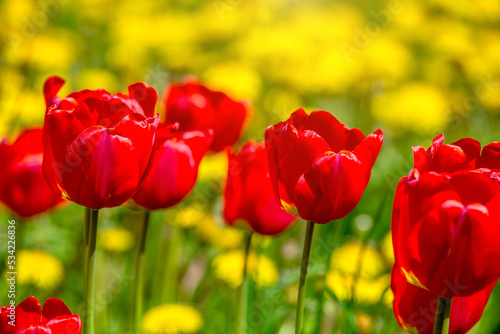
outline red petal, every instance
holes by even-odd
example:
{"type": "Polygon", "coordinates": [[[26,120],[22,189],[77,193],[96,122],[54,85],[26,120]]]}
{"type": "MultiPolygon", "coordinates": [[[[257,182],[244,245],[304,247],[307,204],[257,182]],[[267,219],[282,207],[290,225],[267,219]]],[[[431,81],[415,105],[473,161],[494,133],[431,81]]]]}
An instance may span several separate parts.
{"type": "Polygon", "coordinates": [[[128,87],[129,95],[139,103],[143,110],[146,117],[152,117],[154,116],[156,104],[158,99],[158,95],[156,91],[153,87],[150,87],[144,83],[138,82],[128,87]]]}
{"type": "Polygon", "coordinates": [[[41,305],[35,297],[29,297],[20,303],[16,308],[16,328],[26,328],[30,326],[37,326],[41,324],[41,305]]]}
{"type": "MultiPolygon", "coordinates": [[[[309,116],[304,126],[303,130],[312,130],[324,139],[329,144],[330,150],[336,153],[340,152],[342,150],[347,150],[347,141],[350,130],[347,126],[341,123],[331,114],[325,111],[314,111],[309,116]]],[[[359,133],[354,132],[353,137],[350,144],[352,146],[358,138],[359,133]]]]}
{"type": "Polygon", "coordinates": [[[49,77],[44,84],[43,90],[44,94],[45,102],[47,108],[52,104],[56,102],[53,98],[57,96],[57,94],[65,82],[62,78],[55,76],[51,77],[49,77]]]}
{"type": "Polygon", "coordinates": [[[481,150],[481,145],[477,140],[470,138],[464,138],[452,143],[452,145],[460,147],[462,149],[466,156],[468,161],[471,162],[479,157],[481,150]]]}
{"type": "Polygon", "coordinates": [[[48,327],[44,326],[30,326],[30,327],[22,329],[20,329],[15,333],[18,334],[54,334],[48,327]]]}
{"type": "Polygon", "coordinates": [[[476,166],[479,168],[486,168],[495,170],[500,169],[500,142],[494,142],[484,147],[480,157],[477,159],[476,166]]]}
{"type": "Polygon", "coordinates": [[[379,129],[374,132],[374,133],[369,135],[354,149],[353,153],[361,162],[367,170],[371,170],[380,151],[383,141],[383,132],[379,129]]]}
{"type": "MultiPolygon", "coordinates": [[[[395,295],[393,307],[396,318],[400,324],[405,330],[410,331],[413,327],[419,334],[432,334],[438,296],[426,290],[422,289],[407,282],[396,263],[393,267],[391,278],[391,288],[395,295]]],[[[450,333],[455,334],[465,334],[479,321],[496,282],[473,295],[468,297],[458,297],[453,299],[452,303],[450,321],[450,333]]]]}
{"type": "Polygon", "coordinates": [[[327,153],[317,159],[312,168],[305,172],[297,184],[295,191],[295,196],[298,212],[303,219],[312,221],[316,223],[326,223],[330,221],[340,219],[349,213],[356,205],[360,199],[369,179],[370,171],[350,152],[342,152],[338,154],[327,153]]]}
{"type": "Polygon", "coordinates": [[[50,298],[45,301],[42,310],[43,323],[46,324],[50,320],[56,317],[61,316],[71,316],[72,313],[63,301],[59,299],[55,298],[50,298]]]}
{"type": "Polygon", "coordinates": [[[54,318],[49,322],[45,325],[50,328],[52,334],[80,334],[81,332],[82,326],[80,317],[77,315],[72,315],[69,317],[65,316],[61,316],[54,318]]]}
{"type": "Polygon", "coordinates": [[[451,184],[461,199],[461,202],[466,205],[472,203],[478,203],[485,204],[493,198],[497,194],[500,192],[500,187],[498,183],[486,175],[478,172],[469,172],[467,173],[454,174],[451,178],[451,184]]]}

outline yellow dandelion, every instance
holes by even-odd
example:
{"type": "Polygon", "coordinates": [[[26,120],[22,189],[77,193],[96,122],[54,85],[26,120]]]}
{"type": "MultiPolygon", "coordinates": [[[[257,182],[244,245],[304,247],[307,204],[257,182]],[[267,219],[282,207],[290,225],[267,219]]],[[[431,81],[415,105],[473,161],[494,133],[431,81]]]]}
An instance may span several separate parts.
{"type": "Polygon", "coordinates": [[[374,116],[393,128],[401,131],[408,130],[417,131],[421,133],[432,133],[446,126],[449,118],[449,104],[442,91],[436,87],[425,83],[413,82],[395,91],[391,91],[376,98],[372,101],[372,110],[374,116]]]}
{"type": "Polygon", "coordinates": [[[200,164],[198,173],[198,177],[200,181],[209,181],[214,180],[219,181],[226,177],[227,173],[228,165],[228,158],[226,152],[221,152],[213,155],[209,155],[204,158],[200,164]]]}
{"type": "Polygon", "coordinates": [[[383,239],[381,242],[380,246],[381,252],[388,263],[393,264],[394,262],[394,255],[392,241],[392,237],[391,233],[388,233],[383,239]]]}
{"type": "Polygon", "coordinates": [[[383,275],[378,278],[370,279],[359,277],[356,280],[354,275],[344,275],[332,270],[326,274],[326,285],[335,295],[338,299],[343,301],[353,298],[358,304],[375,304],[381,300],[390,283],[390,274],[383,275]]]}
{"type": "Polygon", "coordinates": [[[118,89],[119,85],[118,81],[114,75],[108,71],[101,69],[85,69],[79,73],[77,83],[79,89],[96,89],[103,88],[111,93],[115,93],[118,89]]]}
{"type": "Polygon", "coordinates": [[[50,290],[55,288],[61,284],[63,278],[64,272],[63,264],[54,256],[46,252],[39,250],[22,250],[17,253],[17,284],[24,285],[30,284],[38,288],[46,290],[50,290]]]}
{"type": "MultiPolygon", "coordinates": [[[[232,288],[236,288],[242,284],[243,280],[244,252],[240,251],[234,251],[221,254],[215,257],[212,264],[217,278],[225,282],[232,288]]],[[[258,286],[270,286],[276,283],[279,278],[279,273],[275,263],[270,259],[262,254],[258,258],[254,253],[250,253],[248,260],[247,267],[248,272],[252,277],[258,286]]]]}
{"type": "Polygon", "coordinates": [[[331,269],[336,271],[344,275],[358,275],[358,271],[361,278],[375,278],[384,272],[385,268],[383,259],[379,252],[369,245],[364,245],[360,242],[356,241],[350,241],[341,246],[333,251],[331,258],[331,269]]]}
{"type": "Polygon", "coordinates": [[[234,249],[240,247],[243,241],[243,231],[236,228],[230,227],[225,226],[222,221],[215,221],[212,216],[206,216],[197,226],[197,230],[200,235],[203,239],[211,244],[216,248],[220,250],[229,250],[234,249]]]}
{"type": "Polygon", "coordinates": [[[133,247],[134,241],[134,236],[129,230],[122,228],[111,228],[105,230],[101,232],[98,240],[103,249],[112,252],[123,252],[133,247]]]}
{"type": "Polygon", "coordinates": [[[199,331],[203,325],[203,318],[200,312],[190,306],[177,304],[166,304],[150,309],[143,317],[141,325],[143,334],[186,334],[195,333],[199,331]]]}
{"type": "Polygon", "coordinates": [[[253,100],[257,98],[260,90],[261,83],[259,75],[252,69],[237,63],[232,63],[226,62],[210,68],[204,75],[205,80],[203,81],[212,89],[227,92],[231,97],[249,99],[253,100]]]}
{"type": "Polygon", "coordinates": [[[207,213],[203,210],[198,207],[194,206],[190,206],[181,209],[177,211],[173,220],[168,219],[168,223],[175,226],[179,226],[183,228],[187,228],[192,227],[197,225],[206,219],[207,213]]]}

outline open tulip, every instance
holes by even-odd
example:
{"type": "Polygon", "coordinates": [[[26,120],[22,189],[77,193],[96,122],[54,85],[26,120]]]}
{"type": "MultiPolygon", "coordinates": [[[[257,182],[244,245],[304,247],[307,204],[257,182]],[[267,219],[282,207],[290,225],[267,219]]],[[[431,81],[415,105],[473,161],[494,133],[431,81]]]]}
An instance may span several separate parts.
{"type": "Polygon", "coordinates": [[[42,138],[43,130],[34,128],[23,132],[11,146],[4,139],[0,144],[0,187],[0,201],[21,217],[25,218],[42,213],[52,208],[63,201],[61,197],[56,195],[47,184],[43,176],[42,169],[43,151],[42,138]]]}
{"type": "Polygon", "coordinates": [[[245,221],[255,232],[265,235],[275,235],[281,232],[289,226],[295,220],[294,216],[282,210],[274,195],[269,175],[268,161],[264,144],[252,142],[248,142],[237,154],[229,153],[229,163],[228,174],[224,194],[224,216],[227,222],[232,225],[240,219],[245,221]]]}
{"type": "Polygon", "coordinates": [[[29,297],[20,303],[15,309],[14,316],[9,316],[12,314],[10,306],[1,308],[0,317],[0,333],[5,334],[80,334],[82,329],[81,321],[79,316],[71,312],[64,302],[56,298],[51,298],[46,300],[42,308],[37,299],[33,297],[29,297]],[[14,322],[11,321],[15,318],[14,322]]]}
{"type": "Polygon", "coordinates": [[[133,200],[139,205],[149,210],[154,210],[167,208],[173,206],[178,203],[192,190],[197,178],[199,164],[207,151],[211,143],[213,135],[212,130],[202,131],[178,131],[178,124],[172,125],[163,124],[159,126],[157,133],[157,144],[151,169],[148,175],[133,197],[133,200]]]}
{"type": "Polygon", "coordinates": [[[500,263],[500,249],[497,244],[500,236],[500,187],[497,174],[492,169],[496,160],[490,157],[491,149],[497,144],[489,144],[480,155],[481,148],[478,142],[469,138],[463,139],[450,145],[443,145],[444,135],[435,137],[433,145],[426,151],[423,147],[414,147],[414,167],[407,177],[402,178],[397,187],[392,214],[392,230],[395,258],[409,282],[424,288],[433,293],[448,298],[470,296],[486,288],[500,277],[500,267],[491,263],[500,263]],[[481,168],[475,169],[479,163],[481,168]]]}
{"type": "Polygon", "coordinates": [[[355,128],[351,129],[341,123],[332,115],[325,111],[314,111],[308,116],[303,109],[299,109],[293,113],[288,120],[269,127],[266,131],[265,138],[269,162],[270,175],[275,194],[284,209],[301,217],[306,220],[318,223],[325,223],[345,217],[358,203],[368,183],[371,174],[371,170],[380,150],[383,140],[383,135],[381,129],[365,137],[361,131],[355,128]]]}
{"type": "Polygon", "coordinates": [[[180,126],[180,131],[193,130],[204,130],[213,129],[214,133],[214,138],[210,148],[211,151],[218,152],[229,146],[231,146],[237,141],[240,136],[247,113],[245,104],[232,99],[222,92],[213,91],[196,82],[189,82],[185,84],[175,84],[168,87],[165,92],[164,103],[166,110],[166,123],[173,123],[178,122],[180,126]]]}
{"type": "MultiPolygon", "coordinates": [[[[432,334],[435,320],[436,306],[438,302],[438,295],[414,285],[410,285],[397,264],[393,268],[391,278],[391,288],[394,294],[394,301],[393,306],[395,315],[401,327],[409,332],[423,334],[432,334]]],[[[491,293],[496,283],[495,281],[492,284],[470,296],[460,297],[455,298],[451,306],[451,318],[449,329],[449,333],[454,334],[465,334],[478,322],[482,315],[491,293]]]]}
{"type": "Polygon", "coordinates": [[[63,79],[53,77],[48,79],[44,88],[45,98],[47,105],[44,128],[44,147],[43,172],[48,183],[55,192],[83,206],[93,209],[118,206],[122,204],[133,195],[147,173],[154,148],[156,130],[160,117],[153,114],[157,98],[156,90],[140,82],[129,86],[129,95],[118,93],[113,95],[103,90],[85,90],[73,93],[61,100],[56,94],[62,85],[63,79]]]}

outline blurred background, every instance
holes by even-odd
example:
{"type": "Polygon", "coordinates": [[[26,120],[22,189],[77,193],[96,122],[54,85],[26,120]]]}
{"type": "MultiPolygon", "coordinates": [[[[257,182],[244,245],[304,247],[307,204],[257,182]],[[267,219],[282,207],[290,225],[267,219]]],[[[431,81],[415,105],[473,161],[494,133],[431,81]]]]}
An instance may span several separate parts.
{"type": "MultiPolygon", "coordinates": [[[[253,109],[239,144],[250,138],[263,141],[265,127],[287,118],[297,108],[326,110],[351,127],[359,127],[366,135],[380,127],[384,130],[385,142],[362,201],[344,220],[317,227],[311,262],[305,323],[307,333],[401,333],[392,311],[389,275],[393,259],[390,236],[390,213],[396,183],[412,169],[412,145],[429,146],[436,135],[446,133],[445,143],[472,136],[484,145],[500,138],[500,2],[496,0],[392,0],[388,1],[220,0],[123,1],[109,0],[1,0],[0,7],[0,134],[12,141],[23,128],[43,125],[45,107],[41,87],[48,76],[58,75],[68,80],[60,96],[79,89],[101,87],[111,92],[124,91],[131,82],[144,81],[162,93],[168,83],[193,74],[211,89],[226,91],[231,97],[250,100],[253,109]]],[[[225,227],[220,212],[221,192],[227,169],[225,153],[205,157],[195,191],[173,210],[153,213],[148,245],[146,310],[150,310],[145,321],[160,329],[165,312],[176,315],[170,320],[180,332],[233,333],[241,278],[237,273],[243,266],[243,231],[225,227]],[[184,329],[183,323],[196,324],[184,329]],[[172,308],[157,308],[168,303],[172,308]]],[[[62,298],[75,313],[82,309],[83,294],[82,261],[83,209],[72,203],[52,212],[18,224],[18,302],[28,296],[62,298]]],[[[277,238],[255,237],[252,269],[254,302],[249,307],[251,333],[292,333],[304,222],[300,222],[277,238]]],[[[102,211],[98,244],[98,333],[125,333],[129,330],[133,250],[141,215],[124,207],[102,211]]],[[[483,317],[472,333],[495,333],[500,331],[500,288],[495,289],[483,317]]],[[[7,219],[15,218],[11,212],[1,209],[0,245],[6,245],[7,219]]],[[[0,247],[1,258],[7,257],[7,247],[0,247]]],[[[7,304],[7,295],[1,294],[0,305],[7,304]]],[[[1,280],[0,291],[7,291],[6,281],[1,280]]],[[[0,270],[5,272],[5,261],[1,261],[0,270]]],[[[164,112],[160,102],[157,111],[164,112]]]]}

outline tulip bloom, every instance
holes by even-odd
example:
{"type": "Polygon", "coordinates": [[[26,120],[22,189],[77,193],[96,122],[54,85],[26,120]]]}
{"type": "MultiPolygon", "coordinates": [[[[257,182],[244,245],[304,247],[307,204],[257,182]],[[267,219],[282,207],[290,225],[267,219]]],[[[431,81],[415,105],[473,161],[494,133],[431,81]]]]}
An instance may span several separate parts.
{"type": "Polygon", "coordinates": [[[245,105],[241,102],[235,101],[228,97],[225,93],[212,91],[198,83],[193,82],[189,82],[183,85],[173,85],[167,88],[165,93],[164,102],[166,110],[166,123],[173,123],[178,122],[180,126],[180,131],[194,130],[204,130],[213,129],[214,133],[214,138],[210,148],[211,151],[218,152],[229,146],[232,146],[238,139],[242,130],[245,118],[247,113],[245,105]]]}
{"type": "Polygon", "coordinates": [[[355,128],[351,129],[341,123],[332,115],[325,111],[314,111],[308,116],[302,108],[293,113],[288,120],[269,127],[266,131],[265,139],[269,162],[270,175],[274,190],[280,204],[286,211],[296,214],[306,220],[318,223],[324,223],[344,217],[357,205],[368,182],[371,175],[371,170],[380,150],[383,140],[383,135],[381,129],[365,137],[361,131],[355,128]]]}
{"type": "Polygon", "coordinates": [[[47,80],[44,90],[47,107],[44,128],[44,146],[43,173],[49,185],[54,192],[91,209],[119,206],[131,197],[147,174],[154,147],[156,130],[160,117],[153,114],[157,98],[156,90],[141,83],[137,83],[129,86],[129,95],[118,93],[113,95],[103,90],[85,90],[73,93],[62,100],[56,95],[64,82],[61,78],[52,77],[47,80]]]}
{"type": "Polygon", "coordinates": [[[12,145],[7,144],[6,140],[0,142],[0,201],[21,217],[26,218],[42,213],[52,208],[64,200],[60,197],[56,196],[47,184],[43,176],[42,169],[43,152],[42,137],[43,132],[42,129],[31,129],[23,132],[12,145]]]}
{"type": "Polygon", "coordinates": [[[264,144],[249,142],[242,149],[238,154],[229,153],[229,163],[228,174],[224,194],[224,208],[223,213],[227,222],[232,225],[239,219],[246,221],[255,232],[265,235],[274,235],[278,234],[288,227],[295,220],[295,216],[289,214],[282,210],[274,196],[270,179],[267,156],[264,144]]]}
{"type": "Polygon", "coordinates": [[[0,317],[0,333],[5,334],[80,334],[82,327],[81,321],[79,316],[71,312],[64,302],[56,298],[47,299],[44,304],[43,309],[37,299],[33,297],[29,297],[19,304],[15,309],[15,317],[14,326],[12,326],[12,317],[8,317],[12,313],[10,307],[5,307],[1,308],[0,317]]]}
{"type": "Polygon", "coordinates": [[[163,124],[158,128],[157,135],[157,144],[151,169],[147,177],[133,197],[133,200],[139,205],[149,210],[154,210],[167,208],[175,205],[181,201],[192,189],[197,179],[198,169],[201,160],[207,151],[212,141],[213,134],[212,130],[202,131],[178,131],[178,124],[174,125],[169,125],[163,124]]]}
{"type": "MultiPolygon", "coordinates": [[[[393,268],[391,278],[391,288],[394,294],[394,302],[393,306],[395,315],[402,328],[413,333],[416,331],[421,334],[432,334],[433,332],[438,295],[409,283],[401,272],[397,263],[393,268]]],[[[491,293],[497,281],[472,295],[463,297],[454,298],[451,308],[451,312],[449,333],[454,334],[465,334],[480,320],[491,293]]]]}
{"type": "Polygon", "coordinates": [[[500,189],[498,174],[494,171],[500,160],[500,156],[494,154],[497,142],[484,147],[482,155],[480,144],[475,140],[468,138],[460,140],[450,145],[443,145],[444,135],[435,137],[433,145],[426,151],[423,147],[414,147],[414,167],[407,177],[402,178],[397,187],[392,214],[392,228],[395,257],[408,281],[446,298],[470,296],[486,288],[500,277],[500,267],[492,264],[500,263],[500,249],[497,243],[500,238],[500,189]]]}

